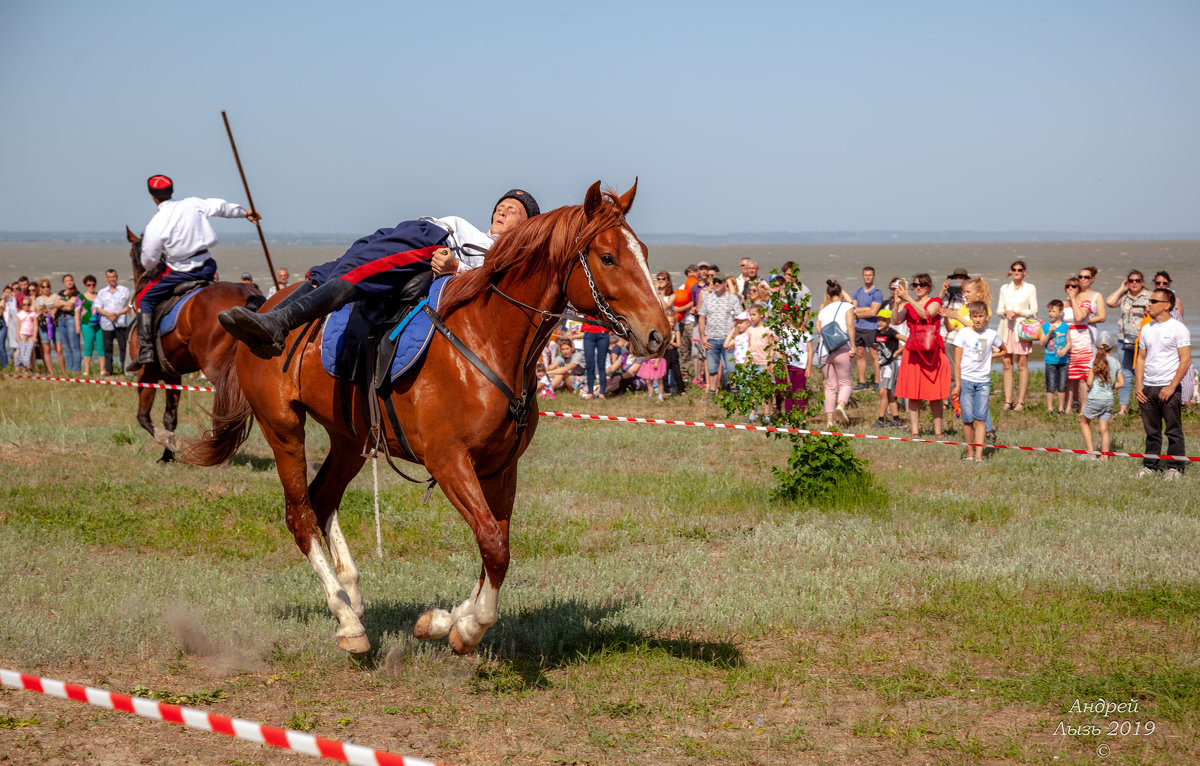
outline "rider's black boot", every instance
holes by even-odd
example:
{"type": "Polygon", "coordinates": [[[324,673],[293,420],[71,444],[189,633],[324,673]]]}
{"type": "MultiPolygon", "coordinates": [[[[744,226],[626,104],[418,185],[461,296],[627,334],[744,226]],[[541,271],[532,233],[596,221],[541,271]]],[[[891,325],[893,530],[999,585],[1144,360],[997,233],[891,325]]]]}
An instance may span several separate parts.
{"type": "Polygon", "coordinates": [[[134,372],[149,364],[153,364],[155,360],[154,337],[154,327],[152,314],[138,312],[136,328],[138,351],[137,357],[126,367],[126,372],[134,372]]]}
{"type": "Polygon", "coordinates": [[[335,279],[315,288],[309,282],[303,283],[285,299],[266,313],[255,313],[244,307],[235,307],[218,315],[221,324],[230,334],[247,345],[252,352],[261,358],[268,359],[283,354],[287,334],[292,330],[312,320],[323,316],[339,308],[356,297],[357,287],[352,283],[342,279],[335,279]]]}

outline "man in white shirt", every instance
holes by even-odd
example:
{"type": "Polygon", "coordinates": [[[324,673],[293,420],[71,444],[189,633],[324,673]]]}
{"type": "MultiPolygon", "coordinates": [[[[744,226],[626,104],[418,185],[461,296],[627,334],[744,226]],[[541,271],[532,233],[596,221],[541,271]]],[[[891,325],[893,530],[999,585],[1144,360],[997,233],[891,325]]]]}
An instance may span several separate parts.
{"type": "Polygon", "coordinates": [[[118,283],[118,275],[115,269],[108,269],[106,273],[107,286],[97,292],[97,296],[93,303],[93,313],[98,315],[102,336],[104,361],[102,375],[114,375],[112,347],[115,341],[118,348],[117,361],[124,364],[131,309],[129,304],[130,296],[129,288],[118,283]]]}
{"type": "Polygon", "coordinates": [[[201,199],[194,197],[173,200],[173,180],[162,174],[148,178],[147,187],[158,209],[146,228],[141,241],[141,265],[152,273],[165,258],[166,269],[159,277],[150,281],[136,297],[138,354],[128,370],[132,371],[154,361],[153,326],[152,317],[155,306],[171,294],[176,285],[197,280],[214,281],[218,267],[209,250],[219,241],[208,220],[212,216],[228,218],[245,218],[254,224],[262,219],[256,212],[218,198],[201,199]]]}
{"type": "MultiPolygon", "coordinates": [[[[1169,289],[1156,289],[1150,299],[1147,311],[1153,321],[1142,328],[1138,341],[1138,355],[1135,364],[1135,394],[1139,402],[1146,439],[1144,452],[1148,455],[1163,454],[1183,456],[1186,452],[1181,417],[1181,403],[1180,382],[1191,369],[1190,334],[1184,325],[1169,314],[1175,303],[1175,293],[1169,289]],[[1165,430],[1167,452],[1161,452],[1165,430]]],[[[1186,461],[1168,461],[1146,457],[1136,476],[1145,477],[1161,471],[1165,480],[1179,479],[1186,465],[1186,461]]]]}
{"type": "Polygon", "coordinates": [[[512,188],[494,206],[490,230],[486,235],[464,219],[456,217],[426,218],[404,222],[359,239],[339,258],[310,269],[304,281],[268,312],[259,314],[241,306],[219,313],[218,318],[224,328],[263,359],[282,355],[284,341],[291,330],[357,300],[368,300],[365,310],[369,319],[374,322],[373,300],[403,290],[414,277],[431,272],[436,276],[452,274],[482,266],[485,252],[502,233],[541,212],[530,193],[512,188]]]}

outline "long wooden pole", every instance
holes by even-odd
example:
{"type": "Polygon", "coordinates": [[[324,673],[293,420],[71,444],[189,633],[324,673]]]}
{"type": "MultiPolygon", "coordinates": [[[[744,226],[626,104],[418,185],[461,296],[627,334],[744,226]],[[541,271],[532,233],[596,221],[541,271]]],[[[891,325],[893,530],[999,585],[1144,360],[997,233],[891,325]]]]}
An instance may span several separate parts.
{"type": "MultiPolygon", "coordinates": [[[[251,194],[239,155],[226,112],[222,108],[221,113],[235,160],[244,188],[250,209],[256,211],[251,194]]],[[[281,287],[276,276],[276,272],[271,260],[260,222],[256,221],[255,224],[270,272],[272,282],[277,290],[281,287]]]]}

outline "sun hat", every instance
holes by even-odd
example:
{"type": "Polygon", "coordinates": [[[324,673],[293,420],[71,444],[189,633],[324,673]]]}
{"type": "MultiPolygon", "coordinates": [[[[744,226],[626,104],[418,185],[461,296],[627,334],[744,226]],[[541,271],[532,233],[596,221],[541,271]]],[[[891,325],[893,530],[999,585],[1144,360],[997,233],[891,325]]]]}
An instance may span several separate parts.
{"type": "Polygon", "coordinates": [[[877,319],[890,319],[892,315],[891,310],[886,308],[878,311],[876,315],[877,319]]]}
{"type": "Polygon", "coordinates": [[[241,279],[244,280],[251,280],[251,282],[253,278],[251,273],[247,272],[241,275],[241,279]]]}
{"type": "Polygon", "coordinates": [[[948,275],[947,279],[970,279],[969,273],[965,269],[960,267],[955,269],[948,275]]]}
{"type": "Polygon", "coordinates": [[[1107,331],[1101,331],[1096,346],[1111,349],[1116,345],[1113,337],[1111,333],[1107,331]]]}
{"type": "Polygon", "coordinates": [[[750,316],[747,311],[742,311],[734,316],[735,321],[750,321],[750,316]]]}

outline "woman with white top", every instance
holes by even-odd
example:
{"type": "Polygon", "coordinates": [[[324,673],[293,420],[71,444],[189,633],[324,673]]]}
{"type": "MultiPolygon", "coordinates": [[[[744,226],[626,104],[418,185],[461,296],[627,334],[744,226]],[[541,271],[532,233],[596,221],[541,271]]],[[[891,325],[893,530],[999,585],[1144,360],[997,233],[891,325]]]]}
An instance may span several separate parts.
{"type": "Polygon", "coordinates": [[[847,300],[841,285],[836,280],[827,280],[827,289],[823,305],[816,318],[816,336],[821,339],[819,357],[823,358],[822,372],[824,379],[824,410],[827,428],[832,430],[835,413],[843,425],[850,423],[845,407],[849,400],[852,386],[851,367],[855,352],[855,334],[853,304],[847,300]],[[834,325],[840,326],[846,338],[835,348],[829,349],[821,328],[834,325]]]}
{"type": "Polygon", "coordinates": [[[1022,321],[1036,316],[1038,307],[1037,295],[1035,286],[1025,281],[1027,266],[1023,260],[1018,259],[1010,265],[1010,282],[1001,286],[995,314],[1001,317],[998,333],[1008,353],[1002,357],[1005,409],[1023,411],[1028,385],[1028,357],[1032,350],[1032,341],[1019,339],[1018,327],[1022,321]],[[1017,359],[1018,377],[1018,397],[1015,404],[1012,397],[1013,381],[1013,359],[1017,359]]]}

